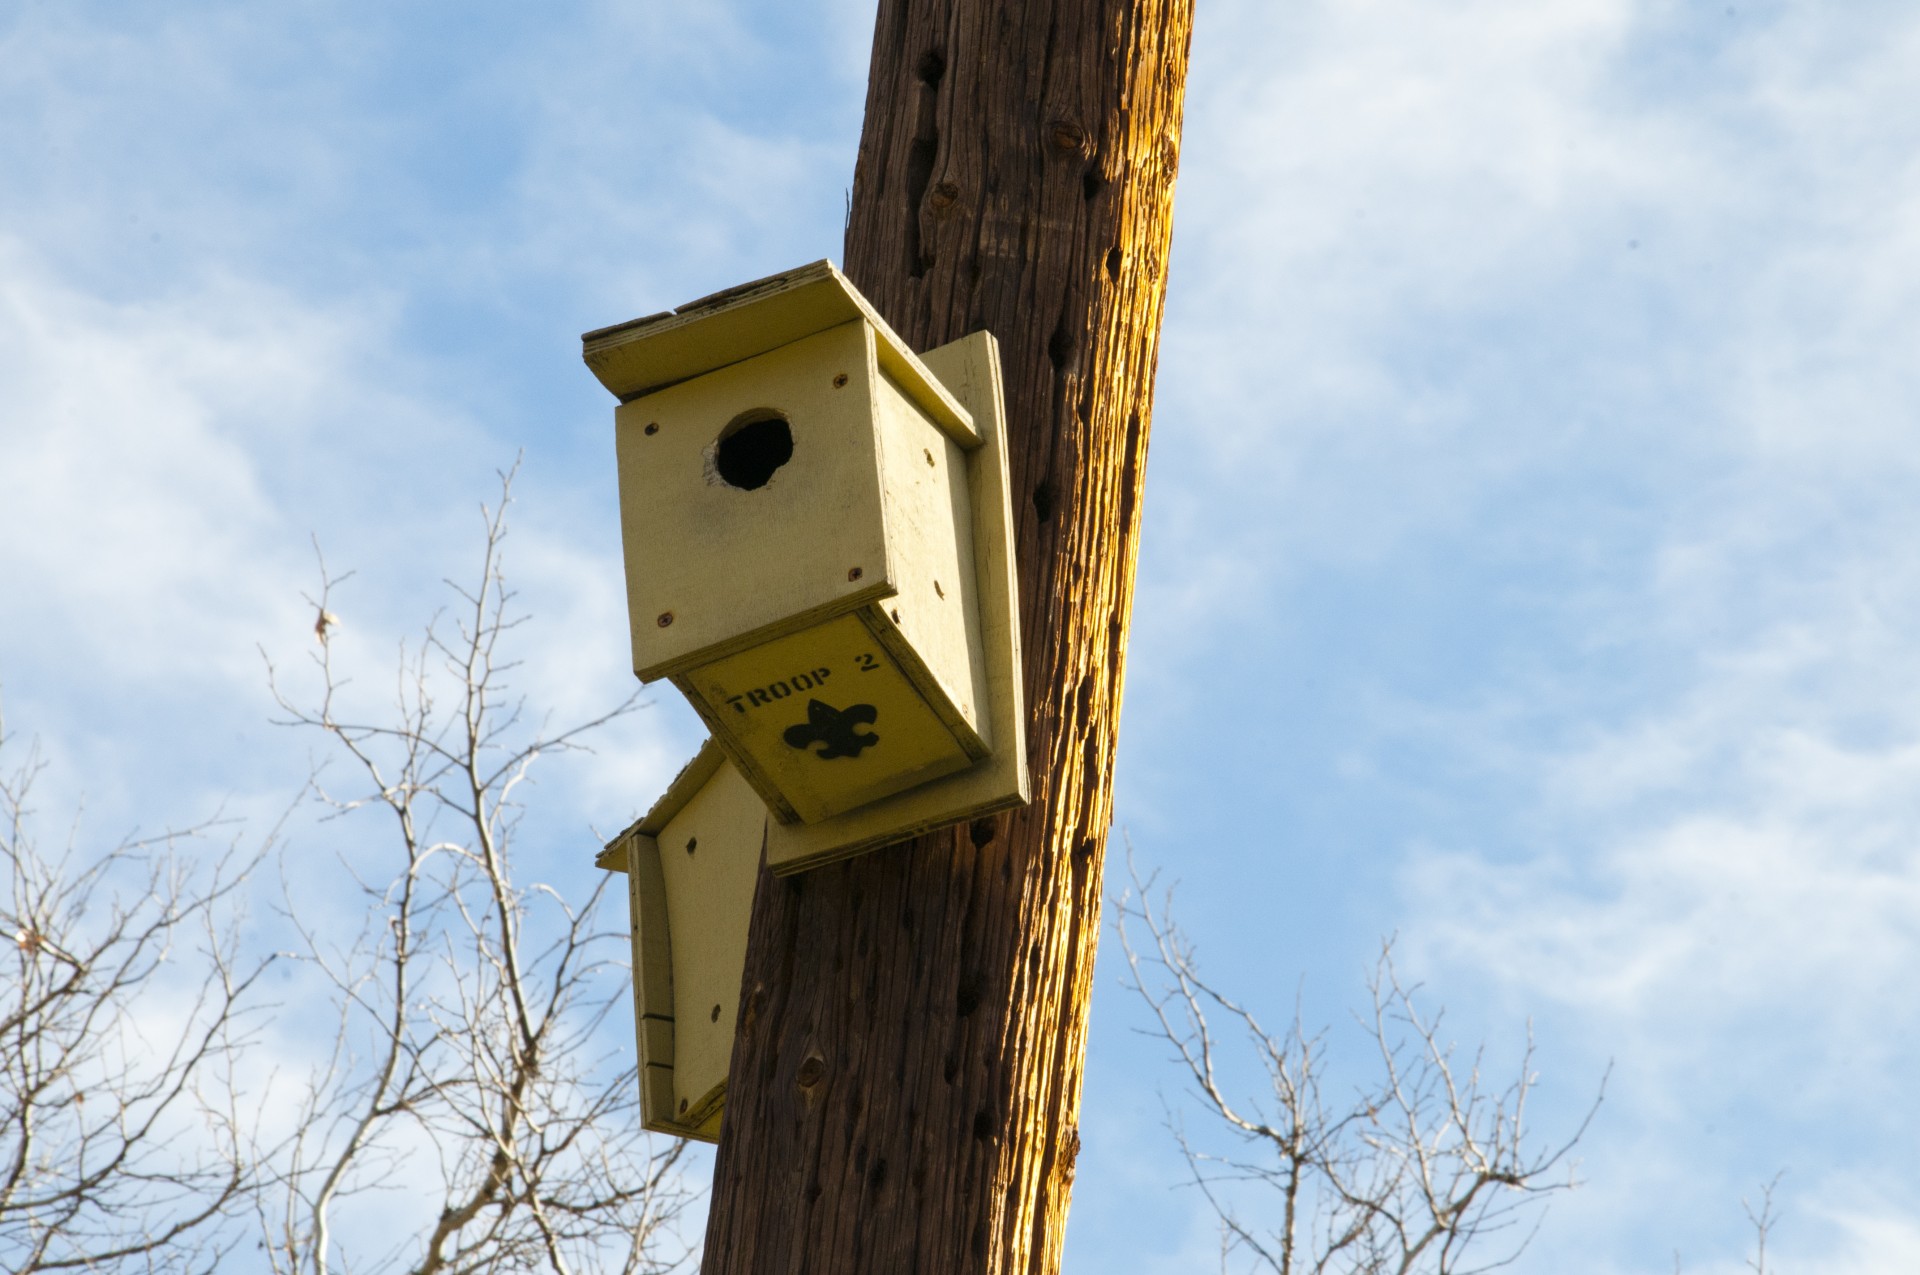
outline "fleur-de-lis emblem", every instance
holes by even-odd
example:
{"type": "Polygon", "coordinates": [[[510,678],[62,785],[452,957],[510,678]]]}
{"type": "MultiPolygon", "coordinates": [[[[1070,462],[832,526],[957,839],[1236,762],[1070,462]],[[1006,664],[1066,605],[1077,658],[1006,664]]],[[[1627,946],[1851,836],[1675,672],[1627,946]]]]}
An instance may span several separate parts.
{"type": "Polygon", "coordinates": [[[813,755],[822,759],[858,756],[864,748],[879,742],[880,737],[873,733],[857,733],[855,727],[875,723],[878,709],[870,704],[855,704],[843,711],[814,698],[808,701],[808,721],[789,727],[784,733],[783,739],[793,748],[813,751],[813,755]],[[816,750],[810,749],[816,742],[825,746],[816,750]]]}

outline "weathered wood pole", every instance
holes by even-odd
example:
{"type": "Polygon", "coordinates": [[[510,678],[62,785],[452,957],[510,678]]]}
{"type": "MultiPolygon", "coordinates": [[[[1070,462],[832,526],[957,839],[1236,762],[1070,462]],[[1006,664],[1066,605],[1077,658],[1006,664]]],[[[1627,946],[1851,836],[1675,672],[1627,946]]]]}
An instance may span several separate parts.
{"type": "Polygon", "coordinates": [[[1138,532],[1141,491],[1168,255],[1193,0],[881,0],[845,250],[846,272],[916,350],[986,327],[1000,340],[1007,398],[1034,799],[1032,806],[787,879],[761,875],[702,1270],[709,1275],[971,1275],[1057,1271],[1078,1142],[1077,1117],[1138,532]]]}

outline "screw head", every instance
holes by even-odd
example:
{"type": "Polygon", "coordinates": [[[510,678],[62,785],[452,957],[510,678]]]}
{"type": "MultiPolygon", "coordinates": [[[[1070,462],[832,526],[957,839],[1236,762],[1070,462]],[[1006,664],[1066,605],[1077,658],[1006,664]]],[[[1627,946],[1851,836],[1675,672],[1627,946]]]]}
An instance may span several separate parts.
{"type": "Polygon", "coordinates": [[[849,582],[857,581],[863,577],[863,568],[856,566],[849,569],[846,577],[849,582]]]}
{"type": "Polygon", "coordinates": [[[847,374],[843,372],[835,375],[832,381],[833,388],[843,388],[849,383],[849,378],[847,374]]]}
{"type": "Polygon", "coordinates": [[[722,1011],[721,1005],[715,1004],[711,1010],[710,1021],[716,1023],[719,1021],[722,1011]]]}
{"type": "Polygon", "coordinates": [[[658,423],[649,423],[644,428],[644,434],[650,436],[655,434],[659,431],[659,427],[658,423]]]}
{"type": "Polygon", "coordinates": [[[674,621],[674,617],[672,612],[668,611],[660,614],[657,618],[657,626],[663,628],[671,626],[674,621]]]}

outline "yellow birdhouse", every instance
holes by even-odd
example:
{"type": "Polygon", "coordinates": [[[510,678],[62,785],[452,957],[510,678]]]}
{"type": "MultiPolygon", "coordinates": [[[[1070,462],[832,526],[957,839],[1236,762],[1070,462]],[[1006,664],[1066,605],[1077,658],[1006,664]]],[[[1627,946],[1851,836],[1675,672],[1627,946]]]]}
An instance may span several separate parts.
{"type": "Polygon", "coordinates": [[[1027,799],[1010,517],[997,356],[986,333],[916,358],[831,263],[821,262],[584,337],[586,362],[617,398],[616,447],[634,670],[643,681],[671,678],[781,825],[815,831],[788,839],[769,860],[784,871],[1027,799]]]}
{"type": "Polygon", "coordinates": [[[765,805],[709,740],[644,818],[612,840],[596,862],[628,876],[643,1125],[651,1130],[709,1141],[718,1140],[738,1010],[751,910],[768,819],[765,805]]]}

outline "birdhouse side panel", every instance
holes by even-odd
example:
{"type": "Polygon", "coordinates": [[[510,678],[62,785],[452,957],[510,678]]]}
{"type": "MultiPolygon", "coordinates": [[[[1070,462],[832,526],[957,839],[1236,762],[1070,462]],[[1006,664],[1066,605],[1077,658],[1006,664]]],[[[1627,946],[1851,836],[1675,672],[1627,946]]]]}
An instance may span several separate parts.
{"type": "Polygon", "coordinates": [[[980,584],[975,562],[969,475],[970,456],[895,383],[882,376],[876,394],[882,497],[898,593],[880,609],[897,631],[905,648],[926,670],[943,694],[929,698],[934,705],[950,705],[955,718],[950,723],[976,760],[989,752],[986,665],[981,639],[980,584]]]}
{"type": "Polygon", "coordinates": [[[894,587],[885,533],[874,417],[875,356],[872,333],[857,320],[637,399],[615,411],[622,528],[635,673],[652,680],[891,593],[894,587]]]}
{"type": "Polygon", "coordinates": [[[657,838],[672,943],[674,1119],[687,1124],[700,1124],[723,1095],[732,1048],[753,895],[758,875],[767,816],[764,805],[732,766],[721,766],[712,778],[661,831],[657,838]]]}

